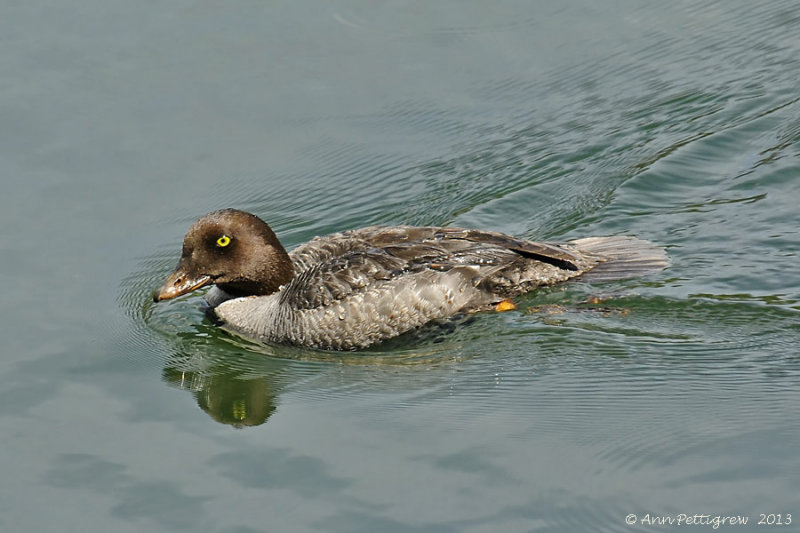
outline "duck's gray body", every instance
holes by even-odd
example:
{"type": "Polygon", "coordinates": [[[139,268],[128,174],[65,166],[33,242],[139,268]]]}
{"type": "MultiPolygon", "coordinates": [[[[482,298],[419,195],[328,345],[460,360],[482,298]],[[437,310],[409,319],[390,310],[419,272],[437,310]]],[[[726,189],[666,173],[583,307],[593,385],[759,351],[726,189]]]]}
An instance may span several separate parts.
{"type": "Polygon", "coordinates": [[[499,233],[449,228],[399,226],[395,227],[370,227],[316,238],[288,253],[295,275],[272,294],[234,297],[216,286],[205,296],[225,328],[257,340],[336,350],[358,349],[394,337],[433,320],[448,317],[458,313],[490,309],[496,303],[545,285],[550,285],[595,271],[599,280],[621,279],[662,270],[667,263],[663,250],[649,242],[629,237],[589,238],[562,244],[545,244],[516,239],[499,233]]]}

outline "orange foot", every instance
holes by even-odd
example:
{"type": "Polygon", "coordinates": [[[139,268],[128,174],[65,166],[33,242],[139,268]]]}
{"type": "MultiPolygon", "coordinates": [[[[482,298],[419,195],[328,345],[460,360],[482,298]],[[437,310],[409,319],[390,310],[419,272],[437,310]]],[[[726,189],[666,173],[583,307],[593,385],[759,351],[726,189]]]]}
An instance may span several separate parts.
{"type": "Polygon", "coordinates": [[[516,309],[516,305],[512,300],[506,299],[497,303],[494,308],[496,312],[500,312],[512,310],[516,309]]]}

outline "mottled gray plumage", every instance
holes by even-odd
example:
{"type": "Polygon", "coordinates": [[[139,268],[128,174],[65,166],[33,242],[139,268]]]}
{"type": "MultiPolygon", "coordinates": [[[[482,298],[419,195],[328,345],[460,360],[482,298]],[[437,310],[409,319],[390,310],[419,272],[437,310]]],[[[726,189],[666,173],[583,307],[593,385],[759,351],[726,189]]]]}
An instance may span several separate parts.
{"type": "Polygon", "coordinates": [[[225,210],[206,215],[191,227],[184,243],[184,254],[176,271],[155,296],[157,300],[170,298],[211,282],[218,285],[206,296],[214,312],[226,328],[258,340],[320,348],[344,350],[362,348],[398,335],[434,320],[460,313],[490,309],[496,303],[539,287],[594,273],[599,282],[653,273],[664,268],[668,262],[662,248],[631,237],[588,238],[561,244],[536,243],[493,232],[455,228],[397,226],[363,228],[315,238],[286,254],[270,229],[259,229],[260,238],[250,239],[257,217],[239,211],[225,210]],[[234,272],[241,263],[241,269],[269,279],[249,279],[234,272]],[[231,238],[231,244],[224,247],[214,244],[221,235],[231,238]],[[226,262],[226,268],[218,269],[218,262],[226,262]],[[248,246],[236,248],[240,241],[248,246]]]}

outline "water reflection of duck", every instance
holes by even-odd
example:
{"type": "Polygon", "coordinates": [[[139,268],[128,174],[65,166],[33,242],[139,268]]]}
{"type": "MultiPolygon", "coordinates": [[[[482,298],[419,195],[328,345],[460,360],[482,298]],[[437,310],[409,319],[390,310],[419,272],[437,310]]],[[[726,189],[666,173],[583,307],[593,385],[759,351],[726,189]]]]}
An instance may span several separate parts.
{"type": "Polygon", "coordinates": [[[165,381],[179,388],[191,391],[194,395],[198,405],[216,421],[236,427],[256,426],[265,423],[274,412],[276,408],[274,388],[267,377],[244,378],[238,372],[222,367],[213,367],[203,371],[182,369],[177,365],[164,367],[163,376],[165,381]]]}
{"type": "Polygon", "coordinates": [[[669,263],[663,249],[647,241],[629,237],[594,237],[557,244],[526,241],[495,232],[445,227],[369,227],[315,238],[287,253],[269,226],[253,214],[231,209],[209,213],[194,223],[187,233],[177,268],[154,294],[154,301],[171,299],[207,285],[216,285],[206,296],[214,314],[227,329],[258,340],[327,349],[357,349],[391,338],[433,320],[464,312],[513,309],[509,299],[538,287],[582,276],[600,282],[650,274],[661,270],[669,263]]]}

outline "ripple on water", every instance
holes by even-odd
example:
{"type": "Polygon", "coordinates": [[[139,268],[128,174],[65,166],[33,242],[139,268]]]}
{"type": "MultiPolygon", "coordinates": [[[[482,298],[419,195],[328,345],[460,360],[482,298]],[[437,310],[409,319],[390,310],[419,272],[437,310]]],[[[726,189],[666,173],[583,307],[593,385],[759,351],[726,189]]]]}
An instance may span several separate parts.
{"type": "Polygon", "coordinates": [[[594,352],[561,369],[557,377],[550,375],[536,395],[536,405],[557,415],[538,424],[538,430],[571,433],[572,440],[587,446],[607,469],[632,471],[664,467],[695,454],[699,450],[740,434],[742,420],[748,420],[748,431],[768,430],[785,424],[785,410],[791,403],[785,400],[800,372],[800,362],[794,352],[784,350],[788,338],[797,341],[798,317],[794,312],[752,304],[711,302],[699,300],[684,302],[649,299],[639,302],[629,298],[618,303],[632,310],[623,317],[602,318],[579,316],[568,318],[572,324],[570,339],[562,343],[596,347],[594,352]],[[607,327],[597,328],[598,319],[610,322],[607,327]],[[734,400],[737,410],[722,407],[734,400]],[[776,375],[770,370],[776,366],[782,370],[776,375]]]}

